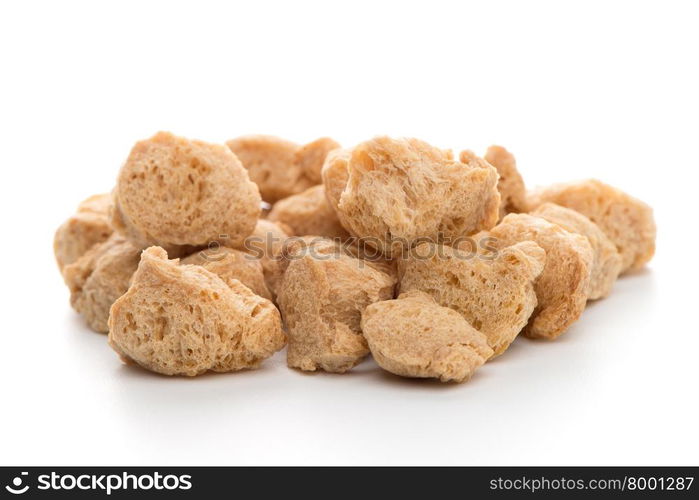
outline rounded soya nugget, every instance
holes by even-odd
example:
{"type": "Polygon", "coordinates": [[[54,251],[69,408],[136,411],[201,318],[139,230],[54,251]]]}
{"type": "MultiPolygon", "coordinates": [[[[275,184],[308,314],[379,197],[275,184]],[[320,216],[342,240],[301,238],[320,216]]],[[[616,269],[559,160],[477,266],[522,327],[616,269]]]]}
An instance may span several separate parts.
{"type": "Polygon", "coordinates": [[[256,183],[259,187],[262,198],[267,202],[274,203],[281,199],[302,192],[312,186],[321,183],[320,173],[323,163],[328,152],[339,147],[338,143],[328,138],[322,138],[300,147],[295,143],[272,136],[260,135],[250,135],[231,140],[225,144],[236,154],[249,173],[252,181],[256,183]]]}
{"type": "Polygon", "coordinates": [[[369,304],[393,298],[394,279],[354,258],[333,250],[329,241],[326,254],[321,250],[303,253],[290,260],[282,281],[278,301],[289,337],[287,356],[288,366],[307,371],[323,370],[340,373],[347,371],[360,362],[370,352],[360,329],[361,314],[369,304]]]}
{"type": "Polygon", "coordinates": [[[593,179],[576,182],[557,184],[531,191],[527,196],[527,203],[531,211],[545,202],[551,202],[574,210],[582,214],[599,226],[615,245],[622,258],[622,273],[628,270],[640,268],[653,257],[655,250],[656,227],[651,207],[618,189],[593,179]]]}
{"type": "Polygon", "coordinates": [[[424,242],[415,247],[406,261],[399,261],[400,277],[400,294],[418,289],[432,296],[438,304],[453,309],[462,314],[469,324],[486,336],[489,345],[497,356],[506,350],[526,324],[537,304],[534,283],[544,269],[545,251],[534,242],[528,241],[507,247],[488,258],[447,246],[424,242]]]}
{"type": "Polygon", "coordinates": [[[553,224],[541,218],[526,214],[509,214],[496,226],[490,230],[490,235],[497,240],[496,245],[500,248],[526,241],[533,241],[546,251],[546,256],[544,268],[535,285],[538,304],[524,331],[525,335],[532,338],[554,339],[567,330],[581,315],[586,305],[593,262],[593,251],[587,238],[578,234],[570,233],[557,224],[553,224]]]}
{"type": "Polygon", "coordinates": [[[54,252],[57,263],[61,271],[69,264],[73,263],[93,246],[107,240],[113,231],[108,222],[108,210],[111,203],[111,195],[107,193],[92,196],[80,203],[75,214],[63,223],[57,230],[54,237],[54,252]]]}
{"type": "MultiPolygon", "coordinates": [[[[508,213],[526,211],[525,197],[526,193],[523,179],[516,166],[516,161],[514,156],[507,150],[503,147],[494,145],[488,148],[483,159],[496,168],[499,175],[499,179],[497,184],[500,197],[499,218],[501,219],[508,213]]],[[[469,151],[463,151],[460,156],[461,162],[466,162],[468,158],[474,154],[469,151]]]]}
{"type": "Polygon", "coordinates": [[[621,257],[612,242],[599,227],[579,212],[551,203],[544,203],[530,213],[562,227],[567,231],[585,236],[588,240],[592,248],[593,254],[592,270],[588,292],[588,299],[592,300],[606,297],[610,292],[621,270],[621,257]]]}
{"type": "Polygon", "coordinates": [[[107,333],[109,313],[111,305],[127,291],[132,277],[137,268],[140,258],[141,250],[133,245],[119,234],[114,234],[106,241],[95,245],[76,261],[66,266],[63,273],[64,279],[71,292],[71,306],[84,317],[90,328],[98,332],[107,333]]]}
{"type": "Polygon", "coordinates": [[[183,265],[198,265],[217,275],[226,283],[231,279],[236,279],[249,288],[256,294],[272,301],[272,296],[265,282],[261,261],[253,255],[240,250],[224,247],[219,247],[199,251],[179,261],[183,265]]]}
{"type": "Polygon", "coordinates": [[[247,172],[232,152],[224,146],[186,139],[161,131],[151,138],[137,143],[120,171],[114,193],[114,205],[110,219],[115,229],[129,238],[138,246],[158,245],[174,251],[184,246],[203,246],[224,236],[234,245],[240,244],[253,231],[261,209],[258,189],[249,179],[247,172]]]}
{"type": "Polygon", "coordinates": [[[329,155],[323,168],[323,177],[328,199],[337,213],[341,224],[354,236],[368,239],[388,257],[398,257],[417,241],[428,238],[435,242],[453,240],[491,227],[497,222],[500,198],[497,188],[498,175],[495,169],[484,161],[474,157],[465,164],[454,160],[450,151],[441,150],[416,139],[393,139],[386,137],[378,137],[360,144],[349,152],[329,155]]]}
{"type": "Polygon", "coordinates": [[[267,288],[271,293],[273,297],[276,297],[283,272],[280,266],[280,255],[286,241],[291,235],[291,230],[281,223],[277,223],[264,219],[260,219],[257,223],[254,231],[245,241],[242,247],[245,251],[260,259],[267,288]]]}
{"type": "Polygon", "coordinates": [[[349,235],[340,223],[335,212],[326,199],[324,188],[321,184],[310,188],[303,192],[278,201],[273,207],[268,216],[269,220],[286,224],[296,236],[315,235],[330,238],[346,239],[349,235]]]}
{"type": "Polygon", "coordinates": [[[493,354],[493,350],[489,347],[486,336],[472,327],[459,313],[449,308],[438,305],[431,296],[419,291],[412,291],[400,295],[398,299],[379,302],[369,305],[362,315],[361,327],[373,357],[382,368],[394,374],[406,377],[438,378],[443,382],[455,381],[462,382],[469,379],[477,368],[484,364],[493,354]]]}

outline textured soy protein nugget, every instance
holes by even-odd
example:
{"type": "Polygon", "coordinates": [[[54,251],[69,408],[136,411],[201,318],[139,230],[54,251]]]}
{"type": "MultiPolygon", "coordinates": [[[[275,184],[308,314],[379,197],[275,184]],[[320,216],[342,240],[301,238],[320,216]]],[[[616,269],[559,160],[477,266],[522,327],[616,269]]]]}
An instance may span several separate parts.
{"type": "Polygon", "coordinates": [[[151,138],[137,143],[120,171],[113,195],[114,205],[111,215],[111,223],[115,229],[126,236],[137,246],[158,245],[181,255],[186,253],[181,248],[203,246],[225,235],[231,246],[239,245],[253,230],[260,213],[260,197],[257,187],[249,179],[247,172],[233,153],[225,146],[177,137],[167,132],[160,132],[151,138]]]}
{"type": "Polygon", "coordinates": [[[283,274],[283,270],[280,263],[280,256],[286,241],[291,235],[291,230],[283,224],[270,221],[261,218],[257,223],[254,231],[245,241],[242,247],[243,250],[259,258],[263,271],[266,285],[272,296],[276,298],[281,278],[283,274]]]}
{"type": "Polygon", "coordinates": [[[382,368],[394,374],[406,377],[437,378],[444,382],[454,381],[461,382],[469,379],[477,368],[484,364],[493,354],[484,334],[474,329],[457,311],[438,305],[430,295],[418,290],[399,295],[398,299],[379,302],[369,305],[362,315],[361,327],[373,357],[382,368]]]}
{"type": "Polygon", "coordinates": [[[108,222],[108,212],[111,201],[111,195],[107,193],[92,196],[80,203],[75,214],[63,223],[57,230],[54,237],[54,252],[58,267],[62,271],[65,266],[74,262],[96,244],[106,241],[113,231],[108,222]]]}
{"type": "Polygon", "coordinates": [[[454,160],[451,152],[442,150],[416,139],[393,139],[386,137],[378,137],[360,144],[347,153],[336,152],[328,156],[323,168],[323,178],[327,197],[336,212],[341,223],[353,236],[374,239],[377,247],[388,257],[397,257],[418,240],[429,239],[433,241],[454,240],[493,226],[497,222],[500,198],[497,188],[498,175],[495,168],[475,156],[465,163],[454,160]]]}
{"type": "Polygon", "coordinates": [[[567,183],[556,184],[531,191],[527,196],[527,205],[531,211],[545,202],[549,202],[572,209],[582,214],[599,226],[615,245],[622,258],[621,272],[640,268],[653,257],[655,250],[656,228],[652,208],[643,202],[615,188],[595,179],[567,183]]]}
{"type": "Polygon", "coordinates": [[[282,331],[279,313],[271,302],[255,294],[236,279],[231,279],[226,283],[218,276],[197,265],[179,265],[177,260],[168,260],[166,252],[162,248],[152,247],[145,250],[129,290],[112,305],[109,321],[109,343],[124,361],[136,363],[145,368],[162,374],[194,376],[208,371],[225,372],[256,368],[264,360],[284,346],[285,337],[282,331]]]}
{"type": "Polygon", "coordinates": [[[307,371],[323,370],[340,373],[347,371],[360,362],[370,352],[360,329],[361,314],[369,304],[393,298],[394,279],[357,259],[335,250],[333,242],[318,243],[312,250],[297,256],[289,262],[282,281],[278,301],[289,338],[287,357],[288,366],[307,371]]]}
{"type": "Polygon", "coordinates": [[[108,318],[111,305],[122,295],[127,291],[132,277],[137,268],[140,258],[141,250],[133,245],[119,234],[114,234],[104,242],[96,244],[78,259],[64,268],[63,274],[65,282],[71,293],[70,301],[73,308],[84,317],[89,327],[95,331],[103,333],[108,333],[108,318]]]}
{"type": "Polygon", "coordinates": [[[567,330],[580,316],[584,310],[588,295],[593,259],[593,253],[590,243],[584,236],[568,232],[560,226],[549,222],[541,218],[526,214],[509,214],[489,232],[497,241],[497,245],[502,247],[526,241],[533,241],[546,251],[546,256],[544,268],[535,285],[538,304],[523,333],[528,337],[554,339],[567,330]]]}
{"type": "Polygon", "coordinates": [[[315,235],[330,238],[346,239],[349,235],[340,223],[335,212],[326,199],[324,188],[321,184],[310,188],[303,192],[281,200],[275,203],[267,218],[271,221],[282,223],[289,227],[295,236],[315,235]]]}
{"type": "MultiPolygon", "coordinates": [[[[518,212],[526,211],[526,193],[524,181],[520,173],[517,168],[515,157],[507,150],[503,147],[495,145],[488,148],[483,159],[496,168],[499,175],[498,186],[498,190],[501,196],[499,218],[502,219],[507,213],[518,212]]],[[[470,152],[462,152],[460,157],[461,161],[465,161],[470,152]]]]}
{"type": "Polygon", "coordinates": [[[455,310],[461,314],[471,326],[484,334],[495,356],[503,353],[524,327],[537,304],[534,283],[542,272],[546,255],[544,250],[531,240],[501,249],[487,258],[447,246],[426,242],[421,243],[415,247],[406,261],[399,261],[400,281],[400,294],[415,290],[423,291],[433,297],[438,304],[455,310]]]}
{"type": "Polygon", "coordinates": [[[545,219],[562,227],[567,231],[585,236],[591,245],[593,253],[593,259],[590,283],[588,291],[588,299],[592,300],[606,297],[610,292],[621,270],[621,257],[612,241],[608,238],[600,228],[586,217],[578,212],[552,203],[544,203],[529,214],[545,219]]]}
{"type": "Polygon", "coordinates": [[[308,144],[301,146],[295,143],[272,136],[260,135],[250,135],[241,137],[228,141],[227,145],[238,157],[249,173],[251,180],[256,183],[259,187],[262,198],[267,202],[274,203],[289,196],[303,192],[310,187],[321,183],[320,171],[326,156],[330,151],[341,146],[330,138],[321,138],[308,144]]]}

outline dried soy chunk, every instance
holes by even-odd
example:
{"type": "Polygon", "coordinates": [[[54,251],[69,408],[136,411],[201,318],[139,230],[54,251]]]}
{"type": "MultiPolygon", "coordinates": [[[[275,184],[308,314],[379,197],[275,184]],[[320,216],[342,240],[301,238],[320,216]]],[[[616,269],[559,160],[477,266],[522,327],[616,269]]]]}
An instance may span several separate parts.
{"type": "Polygon", "coordinates": [[[495,238],[500,248],[520,242],[533,241],[546,251],[546,256],[544,268],[535,285],[538,304],[523,333],[528,337],[554,339],[564,332],[580,317],[586,305],[593,262],[593,253],[590,243],[584,236],[568,232],[560,226],[549,222],[542,218],[526,214],[509,214],[496,226],[490,230],[490,235],[495,238]]]}
{"type": "Polygon", "coordinates": [[[104,242],[96,244],[74,262],[66,266],[63,273],[64,279],[71,293],[70,301],[73,308],[84,317],[89,327],[97,332],[108,333],[108,318],[111,305],[122,295],[127,291],[132,277],[137,268],[140,258],[141,250],[133,245],[119,234],[114,234],[104,242]]]}
{"type": "Polygon", "coordinates": [[[360,329],[361,314],[369,304],[393,298],[394,280],[389,276],[333,248],[333,241],[326,244],[318,243],[317,251],[306,252],[290,260],[282,281],[278,302],[289,338],[287,357],[288,366],[307,371],[323,370],[340,373],[347,371],[360,362],[370,352],[360,329]]]}
{"type": "Polygon", "coordinates": [[[301,193],[286,198],[275,203],[267,219],[284,224],[292,230],[293,234],[298,236],[311,235],[316,235],[333,239],[336,238],[342,240],[350,236],[340,223],[335,212],[326,199],[324,187],[320,185],[312,187],[301,193]]]}
{"type": "Polygon", "coordinates": [[[263,271],[266,285],[273,297],[276,297],[279,285],[283,272],[280,268],[279,256],[281,253],[285,242],[291,235],[291,230],[283,224],[270,221],[261,218],[257,223],[254,231],[244,242],[241,248],[245,251],[259,258],[263,271]]]}
{"type": "Polygon", "coordinates": [[[505,351],[524,327],[537,304],[534,283],[544,269],[545,251],[534,242],[528,241],[499,250],[491,256],[485,256],[439,244],[424,242],[415,247],[406,261],[399,261],[400,281],[400,293],[416,290],[422,291],[433,297],[438,304],[456,310],[476,329],[485,334],[495,357],[505,351]]]}
{"type": "Polygon", "coordinates": [[[149,370],[167,375],[179,375],[194,376],[208,371],[225,372],[254,368],[284,346],[285,340],[278,311],[270,301],[255,294],[235,278],[225,282],[218,276],[197,265],[179,265],[177,260],[167,260],[167,254],[162,248],[152,247],[144,251],[130,289],[112,305],[109,321],[109,343],[126,363],[134,362],[149,370]]]}
{"type": "Polygon", "coordinates": [[[80,203],[75,214],[63,223],[56,232],[54,238],[54,253],[58,266],[61,271],[68,265],[74,262],[92,247],[107,240],[113,231],[108,222],[108,210],[111,203],[111,194],[107,193],[92,196],[80,203]]]}
{"type": "Polygon", "coordinates": [[[475,371],[493,355],[493,350],[489,347],[486,336],[472,327],[458,311],[438,305],[431,296],[421,291],[412,291],[401,294],[398,299],[379,302],[369,305],[362,315],[361,327],[373,357],[382,368],[394,374],[406,377],[437,378],[444,382],[462,382],[469,379],[475,371]]]}
{"type": "Polygon", "coordinates": [[[531,211],[545,202],[551,202],[574,210],[582,214],[599,226],[615,245],[622,258],[622,272],[642,267],[653,257],[655,250],[656,228],[652,208],[643,202],[615,188],[595,179],[556,184],[531,191],[527,196],[527,205],[531,211]]]}
{"type": "Polygon", "coordinates": [[[326,156],[331,150],[339,148],[339,144],[329,138],[322,138],[302,146],[292,142],[272,136],[260,135],[250,135],[241,137],[228,141],[227,145],[238,157],[249,173],[251,180],[258,185],[263,200],[270,203],[274,203],[289,196],[300,193],[312,186],[321,183],[320,171],[326,156]]]}
{"type": "Polygon", "coordinates": [[[180,260],[182,265],[199,265],[219,276],[225,283],[231,279],[236,279],[246,286],[256,294],[272,301],[272,296],[266,284],[261,261],[253,255],[244,251],[221,246],[199,251],[180,260]]]}
{"type": "Polygon", "coordinates": [[[137,143],[120,171],[114,193],[114,205],[111,221],[115,229],[126,236],[138,246],[159,245],[179,255],[185,255],[194,250],[185,248],[203,246],[224,234],[232,246],[240,244],[253,231],[260,212],[260,197],[257,187],[249,179],[247,172],[232,152],[224,146],[178,137],[166,132],[160,132],[151,138],[137,143]]]}
{"type": "MultiPolygon", "coordinates": [[[[521,212],[526,210],[526,193],[524,181],[520,173],[517,168],[515,158],[508,150],[501,146],[493,145],[488,148],[483,159],[496,168],[499,175],[498,188],[501,197],[499,213],[499,218],[502,219],[506,214],[514,212],[521,212]]],[[[461,161],[465,161],[470,152],[462,152],[460,157],[461,161]]]]}
{"type": "Polygon", "coordinates": [[[483,160],[475,157],[464,163],[454,160],[450,151],[441,150],[417,139],[393,139],[386,137],[379,137],[360,144],[349,152],[336,152],[328,156],[323,168],[323,178],[327,197],[336,211],[341,224],[354,236],[370,239],[388,257],[398,257],[419,240],[450,241],[493,226],[497,222],[500,198],[497,188],[498,175],[495,169],[483,160]]]}
{"type": "Polygon", "coordinates": [[[585,236],[591,245],[593,253],[593,259],[590,283],[588,290],[588,299],[592,300],[606,297],[610,292],[621,270],[621,257],[613,243],[596,224],[578,212],[552,203],[544,203],[529,214],[536,216],[563,227],[567,231],[585,236]]]}

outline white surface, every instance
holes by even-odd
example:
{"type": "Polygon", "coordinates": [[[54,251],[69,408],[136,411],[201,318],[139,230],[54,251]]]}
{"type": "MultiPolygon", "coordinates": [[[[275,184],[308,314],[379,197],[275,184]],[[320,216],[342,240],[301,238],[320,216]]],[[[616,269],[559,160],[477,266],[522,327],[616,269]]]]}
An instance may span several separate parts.
{"type": "Polygon", "coordinates": [[[417,5],[350,2],[346,5],[245,2],[245,7],[202,3],[3,3],[0,9],[0,136],[2,140],[2,319],[0,464],[699,464],[699,365],[697,231],[699,172],[699,14],[697,2],[505,2],[481,2],[468,7],[434,1],[417,5]],[[215,142],[253,131],[275,134],[304,142],[327,134],[349,145],[379,133],[416,136],[444,147],[483,149],[492,142],[511,148],[529,185],[596,176],[653,204],[659,228],[657,256],[647,270],[619,281],[611,298],[592,305],[576,325],[555,344],[519,339],[505,355],[483,368],[470,383],[455,386],[402,380],[383,373],[369,360],[348,375],[306,375],[286,369],[281,353],[256,372],[205,376],[193,380],[159,377],[121,364],[101,335],[89,332],[72,310],[51,253],[52,232],[83,197],[109,189],[133,141],[162,129],[215,142]]]}

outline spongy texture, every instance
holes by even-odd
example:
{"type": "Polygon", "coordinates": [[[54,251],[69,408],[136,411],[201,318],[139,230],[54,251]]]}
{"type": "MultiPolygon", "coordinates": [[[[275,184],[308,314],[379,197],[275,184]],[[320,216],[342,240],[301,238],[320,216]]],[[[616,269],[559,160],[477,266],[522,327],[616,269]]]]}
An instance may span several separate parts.
{"type": "Polygon", "coordinates": [[[319,252],[308,252],[290,261],[283,278],[278,301],[289,337],[287,356],[288,366],[307,371],[323,370],[340,373],[347,371],[360,362],[370,352],[360,329],[361,314],[369,304],[393,298],[394,280],[386,274],[382,273],[354,258],[332,250],[330,241],[327,256],[319,252]]]}
{"type": "Polygon", "coordinates": [[[113,231],[108,222],[108,210],[111,203],[111,195],[107,193],[92,196],[80,203],[75,214],[63,223],[57,230],[54,237],[54,252],[58,267],[62,271],[65,266],[74,262],[94,245],[106,241],[113,231]]]}
{"type": "Polygon", "coordinates": [[[196,252],[180,260],[181,265],[199,265],[218,276],[225,282],[235,278],[256,294],[272,301],[272,296],[265,282],[261,260],[254,255],[243,251],[226,247],[218,247],[196,252]]]}
{"type": "Polygon", "coordinates": [[[640,268],[652,258],[655,252],[656,227],[652,207],[614,187],[607,185],[596,179],[590,179],[569,183],[556,184],[528,192],[527,203],[530,211],[546,202],[551,202],[580,212],[600,227],[616,246],[622,258],[622,273],[628,270],[640,268]]]}
{"type": "Polygon", "coordinates": [[[400,277],[400,293],[416,290],[424,291],[433,297],[440,305],[452,308],[462,314],[471,326],[485,334],[495,356],[503,353],[524,327],[537,304],[534,283],[544,269],[545,251],[534,242],[528,241],[505,248],[489,258],[485,258],[444,245],[425,242],[418,244],[406,261],[399,261],[400,277]]]}
{"type": "Polygon", "coordinates": [[[296,236],[315,235],[331,238],[346,239],[349,235],[340,223],[334,210],[327,201],[323,184],[312,187],[301,193],[286,198],[275,203],[267,218],[272,221],[286,224],[296,236]]]}
{"type": "Polygon", "coordinates": [[[578,212],[552,203],[544,203],[530,213],[562,227],[567,231],[585,236],[591,245],[593,253],[593,259],[590,283],[588,290],[588,299],[593,300],[608,296],[621,270],[621,257],[613,243],[596,224],[578,212]]]}
{"type": "Polygon", "coordinates": [[[487,162],[495,167],[499,174],[498,187],[501,196],[500,209],[500,218],[504,217],[507,213],[526,211],[526,193],[524,181],[520,173],[517,168],[515,157],[507,150],[503,147],[494,145],[488,148],[485,154],[484,158],[487,162]]]}
{"type": "Polygon", "coordinates": [[[253,231],[260,212],[260,197],[257,187],[249,179],[247,172],[232,152],[224,146],[186,139],[161,131],[151,138],[137,143],[120,171],[114,193],[114,206],[111,212],[111,222],[114,228],[129,238],[137,246],[158,245],[173,250],[183,246],[201,246],[225,236],[232,245],[240,244],[253,231]]]}
{"type": "Polygon", "coordinates": [[[230,140],[226,144],[238,157],[249,173],[251,180],[258,185],[263,199],[270,203],[274,203],[281,199],[302,192],[312,186],[321,183],[320,172],[327,153],[340,145],[328,138],[322,138],[303,146],[276,137],[263,135],[249,135],[230,140]]]}
{"type": "Polygon", "coordinates": [[[74,262],[66,266],[63,273],[64,279],[71,293],[71,304],[75,310],[83,316],[90,328],[98,332],[108,333],[108,318],[111,305],[122,295],[127,291],[131,279],[137,268],[140,258],[141,250],[133,245],[119,234],[114,234],[104,242],[96,244],[74,262]]]}
{"type": "Polygon", "coordinates": [[[347,156],[340,153],[329,155],[323,169],[323,177],[329,200],[335,209],[342,225],[354,236],[368,238],[389,257],[397,257],[419,239],[429,238],[433,241],[452,240],[491,227],[497,222],[500,198],[497,188],[497,171],[483,160],[475,158],[465,164],[454,160],[450,151],[441,150],[417,139],[393,139],[386,137],[378,137],[358,145],[347,156]]]}
{"type": "Polygon", "coordinates": [[[126,362],[134,362],[149,370],[168,375],[194,376],[208,371],[225,372],[258,367],[260,363],[284,346],[285,337],[282,331],[279,313],[271,302],[255,294],[237,280],[232,279],[226,283],[216,275],[197,265],[179,265],[177,260],[168,260],[166,252],[162,248],[152,247],[145,250],[129,290],[112,305],[109,321],[109,343],[126,362]]]}
{"type": "Polygon", "coordinates": [[[419,291],[412,291],[401,294],[398,299],[379,302],[369,305],[362,315],[361,327],[373,357],[382,368],[394,374],[406,377],[437,378],[443,382],[455,381],[462,382],[469,379],[475,371],[493,355],[493,350],[489,347],[486,336],[472,327],[459,313],[449,308],[438,305],[430,295],[419,291]]]}
{"type": "Polygon", "coordinates": [[[247,252],[259,258],[261,263],[265,279],[266,285],[275,298],[284,271],[280,268],[280,257],[286,240],[291,236],[290,230],[281,224],[272,222],[261,218],[257,223],[254,231],[245,241],[242,248],[247,252]]]}
{"type": "Polygon", "coordinates": [[[533,241],[546,251],[545,266],[535,285],[538,304],[523,333],[528,337],[554,339],[567,330],[580,316],[584,310],[586,304],[592,268],[593,252],[589,241],[583,236],[569,232],[564,229],[541,218],[526,214],[509,214],[489,232],[497,241],[496,245],[501,248],[521,242],[533,241]]]}

